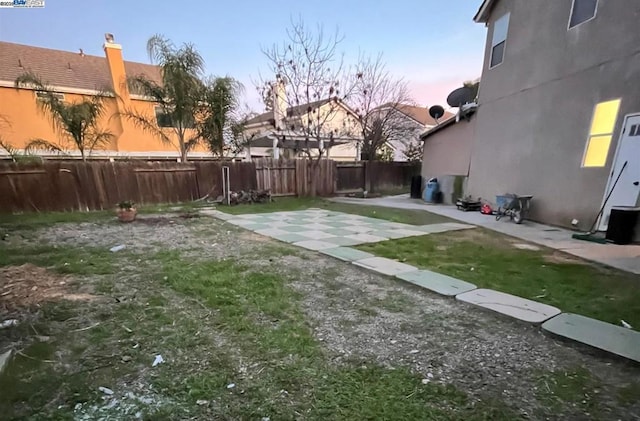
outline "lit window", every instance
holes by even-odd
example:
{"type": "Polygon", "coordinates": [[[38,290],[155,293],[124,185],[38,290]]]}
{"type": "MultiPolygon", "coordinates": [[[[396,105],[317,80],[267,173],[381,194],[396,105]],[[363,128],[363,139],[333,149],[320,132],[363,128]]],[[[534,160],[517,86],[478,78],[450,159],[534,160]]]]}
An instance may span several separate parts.
{"type": "Polygon", "coordinates": [[[503,62],[505,50],[510,15],[508,12],[507,14],[498,19],[494,24],[493,30],[491,51],[490,68],[497,66],[503,62]]]}
{"type": "Polygon", "coordinates": [[[569,29],[570,29],[595,17],[596,12],[597,8],[598,0],[574,0],[573,3],[569,25],[569,29]]]}
{"type": "Polygon", "coordinates": [[[606,165],[607,158],[620,105],[620,99],[608,101],[597,104],[594,111],[590,130],[582,165],[584,167],[602,167],[606,165]]]}

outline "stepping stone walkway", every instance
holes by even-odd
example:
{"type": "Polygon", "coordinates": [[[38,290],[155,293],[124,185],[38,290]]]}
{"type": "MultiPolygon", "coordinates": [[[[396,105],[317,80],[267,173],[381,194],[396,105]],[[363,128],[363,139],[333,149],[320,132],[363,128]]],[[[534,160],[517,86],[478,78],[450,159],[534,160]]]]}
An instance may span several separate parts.
{"type": "Polygon", "coordinates": [[[403,273],[417,271],[415,267],[386,258],[380,257],[373,257],[355,261],[352,264],[386,275],[392,276],[403,273]]]}
{"type": "Polygon", "coordinates": [[[476,285],[441,274],[427,270],[420,270],[397,275],[395,277],[445,296],[453,296],[476,289],[476,285]]]}
{"type": "Polygon", "coordinates": [[[456,296],[456,299],[465,302],[472,304],[524,321],[532,323],[541,323],[550,318],[560,314],[560,310],[554,307],[512,295],[488,289],[477,289],[456,296]]]}
{"type": "Polygon", "coordinates": [[[629,329],[579,315],[568,313],[563,313],[549,320],[542,324],[542,329],[553,334],[580,342],[602,350],[616,354],[640,363],[640,332],[629,329]]]}
{"type": "MultiPolygon", "coordinates": [[[[206,209],[200,212],[269,237],[330,256],[385,275],[393,276],[442,295],[447,296],[530,323],[542,324],[542,329],[553,334],[573,340],[640,362],[640,332],[574,314],[562,314],[558,308],[508,294],[487,289],[477,289],[473,284],[428,270],[419,270],[415,267],[348,247],[355,245],[464,229],[474,228],[474,226],[454,222],[417,226],[361,216],[319,209],[258,214],[231,215],[215,210],[206,209]]],[[[527,244],[518,244],[514,247],[525,249],[535,249],[527,244]]]]}
{"type": "Polygon", "coordinates": [[[355,249],[347,247],[339,247],[333,248],[320,250],[321,253],[325,254],[344,261],[350,262],[376,257],[372,254],[355,249]]]}

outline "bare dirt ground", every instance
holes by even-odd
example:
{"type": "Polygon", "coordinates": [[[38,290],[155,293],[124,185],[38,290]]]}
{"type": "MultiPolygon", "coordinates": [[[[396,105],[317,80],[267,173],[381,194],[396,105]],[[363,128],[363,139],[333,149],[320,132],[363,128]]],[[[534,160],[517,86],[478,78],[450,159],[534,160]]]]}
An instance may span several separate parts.
{"type": "MultiPolygon", "coordinates": [[[[166,250],[179,250],[196,259],[232,259],[256,269],[262,268],[295,275],[291,287],[300,293],[302,308],[317,340],[321,341],[335,364],[342,364],[355,359],[375,362],[389,368],[406,367],[423,377],[423,383],[452,384],[477,399],[499,399],[526,419],[591,419],[595,407],[601,419],[640,419],[640,400],[622,405],[618,398],[618,390],[639,380],[640,370],[637,366],[582,347],[560,341],[543,334],[539,328],[477,309],[451,299],[442,298],[391,278],[378,275],[337,260],[268,239],[208,217],[183,218],[178,215],[156,215],[130,224],[102,223],[60,224],[13,238],[14,245],[32,245],[43,243],[62,246],[108,248],[124,244],[127,252],[150,253],[166,250]],[[560,376],[569,376],[577,370],[587,370],[592,387],[564,400],[553,392],[553,383],[560,376]]],[[[25,306],[40,298],[30,292],[34,286],[41,293],[63,298],[64,294],[76,294],[65,289],[66,277],[50,274],[34,265],[1,269],[0,276],[9,279],[0,289],[25,297],[25,306]],[[32,280],[37,278],[44,280],[36,286],[32,280]]],[[[142,291],[146,286],[136,284],[135,261],[120,278],[108,295],[118,297],[132,297],[131,286],[142,291]]],[[[224,334],[212,328],[201,330],[212,342],[225,343],[224,334]]],[[[176,303],[189,305],[187,300],[171,293],[160,293],[174,310],[176,303]]],[[[191,309],[199,318],[208,317],[205,309],[191,303],[191,309]]],[[[100,289],[87,281],[83,298],[100,289]]],[[[81,406],[78,413],[91,418],[97,409],[85,410],[81,406]]],[[[6,309],[13,311],[22,304],[15,302],[11,308],[5,303],[6,309]]],[[[154,393],[141,386],[147,399],[154,393]]],[[[132,416],[132,409],[119,415],[132,416]]],[[[133,391],[130,401],[138,399],[133,391]]],[[[250,366],[250,361],[244,361],[242,366],[250,366]]]]}

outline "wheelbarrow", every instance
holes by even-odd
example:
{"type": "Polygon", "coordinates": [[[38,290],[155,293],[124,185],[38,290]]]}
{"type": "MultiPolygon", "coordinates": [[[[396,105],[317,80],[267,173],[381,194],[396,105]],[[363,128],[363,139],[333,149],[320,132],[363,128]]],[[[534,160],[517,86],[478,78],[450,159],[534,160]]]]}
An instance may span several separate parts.
{"type": "Polygon", "coordinates": [[[496,200],[498,207],[496,214],[496,221],[498,221],[504,216],[509,216],[511,220],[517,224],[521,224],[530,210],[530,203],[533,197],[532,195],[526,195],[506,194],[496,196],[496,200]]]}

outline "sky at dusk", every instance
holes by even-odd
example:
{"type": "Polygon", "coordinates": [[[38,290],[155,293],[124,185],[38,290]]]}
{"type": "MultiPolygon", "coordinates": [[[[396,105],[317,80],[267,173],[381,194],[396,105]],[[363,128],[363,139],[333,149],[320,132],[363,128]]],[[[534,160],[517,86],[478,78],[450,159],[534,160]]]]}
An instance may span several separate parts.
{"type": "Polygon", "coordinates": [[[386,0],[377,2],[358,0],[292,1],[288,0],[250,1],[175,1],[143,0],[133,1],[111,0],[46,0],[44,9],[0,9],[0,40],[68,51],[78,51],[81,47],[86,54],[103,56],[102,45],[106,31],[114,34],[116,42],[122,45],[125,60],[149,63],[145,43],[152,34],[161,33],[177,44],[185,42],[194,43],[205,59],[208,74],[233,76],[246,86],[245,101],[254,111],[263,111],[253,82],[267,71],[267,62],[260,48],[284,42],[290,21],[299,17],[308,25],[322,24],[327,31],[339,30],[345,37],[338,50],[345,54],[346,60],[356,60],[360,52],[376,55],[381,52],[391,73],[406,80],[417,103],[421,105],[445,104],[446,95],[465,81],[480,77],[486,30],[483,25],[474,23],[472,19],[480,4],[481,0],[386,0]]]}

